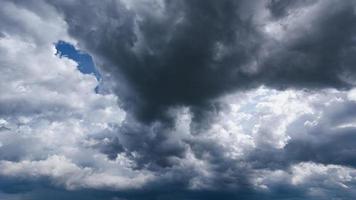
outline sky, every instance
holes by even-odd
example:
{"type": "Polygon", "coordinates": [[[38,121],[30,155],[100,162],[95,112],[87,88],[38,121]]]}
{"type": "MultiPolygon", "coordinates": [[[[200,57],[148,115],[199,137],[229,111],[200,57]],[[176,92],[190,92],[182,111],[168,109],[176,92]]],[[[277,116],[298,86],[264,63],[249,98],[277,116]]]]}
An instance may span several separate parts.
{"type": "Polygon", "coordinates": [[[96,1],[74,0],[1,0],[0,8],[0,200],[144,200],[222,200],[354,200],[356,195],[356,0],[218,0],[134,0],[110,0],[96,1]]]}
{"type": "Polygon", "coordinates": [[[89,54],[82,52],[74,47],[73,45],[64,41],[58,41],[55,45],[56,51],[56,55],[60,57],[65,57],[70,59],[76,62],[77,64],[77,68],[81,73],[85,74],[89,74],[94,75],[98,82],[99,82],[98,86],[94,89],[97,94],[99,92],[99,88],[100,82],[102,78],[100,73],[96,67],[91,56],[89,54]]]}
{"type": "Polygon", "coordinates": [[[84,74],[93,74],[99,82],[101,80],[101,76],[93,61],[91,56],[89,54],[82,52],[74,47],[73,45],[64,41],[57,41],[59,42],[55,43],[56,53],[59,57],[66,57],[75,61],[78,65],[77,67],[80,72],[84,74]]]}

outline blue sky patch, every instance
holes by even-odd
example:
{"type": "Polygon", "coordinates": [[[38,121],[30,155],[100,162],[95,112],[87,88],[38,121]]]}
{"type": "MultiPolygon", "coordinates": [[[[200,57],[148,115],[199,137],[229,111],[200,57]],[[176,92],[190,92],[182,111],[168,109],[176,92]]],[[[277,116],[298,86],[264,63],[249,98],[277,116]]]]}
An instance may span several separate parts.
{"type": "Polygon", "coordinates": [[[81,73],[86,74],[93,74],[99,82],[101,79],[101,75],[95,66],[92,57],[88,54],[82,51],[77,49],[71,44],[64,41],[58,41],[55,45],[56,51],[57,49],[56,55],[58,55],[61,57],[63,56],[73,60],[77,62],[78,64],[78,69],[81,73]]]}

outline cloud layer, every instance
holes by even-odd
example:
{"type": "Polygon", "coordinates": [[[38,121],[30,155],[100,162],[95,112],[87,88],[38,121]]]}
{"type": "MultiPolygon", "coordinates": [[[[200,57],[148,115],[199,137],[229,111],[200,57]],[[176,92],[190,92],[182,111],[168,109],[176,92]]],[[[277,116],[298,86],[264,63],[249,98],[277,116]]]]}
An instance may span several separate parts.
{"type": "Polygon", "coordinates": [[[0,2],[0,152],[0,199],[47,199],[53,197],[61,199],[314,199],[354,199],[356,195],[355,123],[356,95],[355,79],[356,27],[356,5],[354,1],[319,0],[219,1],[145,1],[56,1],[5,1],[0,2]],[[83,74],[74,60],[56,55],[55,43],[65,41],[90,54],[102,74],[99,92],[95,89],[99,81],[91,74],[83,74]]]}

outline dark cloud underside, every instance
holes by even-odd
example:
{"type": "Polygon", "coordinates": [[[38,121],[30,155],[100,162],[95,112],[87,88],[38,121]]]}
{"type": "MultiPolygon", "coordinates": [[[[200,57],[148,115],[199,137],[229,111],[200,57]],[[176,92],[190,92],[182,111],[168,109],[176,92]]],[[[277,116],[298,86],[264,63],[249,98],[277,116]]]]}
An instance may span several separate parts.
{"type": "MultiPolygon", "coordinates": [[[[164,6],[154,14],[146,10],[136,13],[125,9],[123,5],[113,2],[102,5],[83,4],[84,9],[74,11],[64,6],[70,33],[83,42],[86,47],[106,60],[107,69],[117,74],[119,80],[127,82],[126,86],[130,88],[128,94],[124,94],[128,99],[139,119],[148,122],[161,117],[167,108],[176,105],[203,105],[213,98],[233,90],[249,88],[264,84],[278,88],[297,87],[329,87],[346,88],[354,83],[348,83],[344,75],[353,76],[355,46],[354,39],[356,31],[355,26],[356,20],[352,1],[330,2],[316,13],[317,17],[311,16],[310,21],[303,22],[309,27],[307,32],[300,30],[287,30],[287,38],[282,41],[272,42],[261,30],[260,25],[255,22],[253,18],[257,13],[250,13],[248,18],[241,13],[246,3],[242,1],[164,1],[164,6]],[[256,72],[249,72],[251,63],[257,63],[256,72]],[[268,52],[267,56],[260,55],[262,50],[268,52]],[[86,18],[92,19],[89,23],[86,18]]],[[[285,16],[294,9],[307,9],[317,1],[302,1],[298,4],[291,1],[271,1],[265,4],[268,10],[277,19],[271,18],[272,21],[285,16]]]]}

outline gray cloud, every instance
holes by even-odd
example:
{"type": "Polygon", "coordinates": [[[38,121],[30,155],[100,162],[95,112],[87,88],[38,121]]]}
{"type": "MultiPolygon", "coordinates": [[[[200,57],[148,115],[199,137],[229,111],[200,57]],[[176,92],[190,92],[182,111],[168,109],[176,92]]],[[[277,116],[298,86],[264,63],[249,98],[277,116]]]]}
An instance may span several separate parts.
{"type": "Polygon", "coordinates": [[[141,120],[150,122],[156,118],[164,118],[165,111],[169,106],[202,104],[206,101],[238,86],[244,87],[251,84],[248,74],[243,73],[239,68],[250,60],[259,45],[259,40],[258,32],[249,21],[241,19],[237,10],[240,6],[239,2],[225,1],[218,2],[210,1],[200,1],[194,2],[188,1],[152,3],[159,10],[156,14],[149,12],[150,6],[135,5],[129,10],[122,4],[113,1],[107,4],[92,5],[84,4],[86,10],[91,12],[71,11],[74,5],[59,2],[55,4],[65,13],[66,20],[69,24],[69,32],[81,41],[84,46],[95,54],[104,58],[104,67],[124,81],[129,88],[129,94],[122,94],[132,105],[137,117],[141,120]],[[81,22],[89,17],[93,20],[84,26],[80,26],[81,22]],[[160,34],[156,35],[159,29],[160,34]],[[112,9],[107,9],[106,5],[112,9]],[[111,37],[102,37],[106,35],[111,37]]]}
{"type": "Polygon", "coordinates": [[[134,3],[127,5],[114,1],[104,4],[90,4],[59,2],[54,4],[64,13],[69,26],[69,32],[81,42],[89,50],[103,59],[103,67],[118,77],[119,82],[130,89],[119,88],[118,91],[129,103],[139,119],[150,122],[157,118],[164,118],[166,107],[178,105],[202,105],[213,98],[237,89],[250,88],[257,85],[264,84],[279,88],[294,87],[329,87],[346,88],[354,84],[349,82],[353,75],[352,67],[355,62],[353,58],[354,51],[355,23],[354,5],[353,1],[336,2],[337,1],[305,1],[298,3],[287,1],[271,1],[263,6],[251,5],[242,1],[210,1],[181,1],[175,2],[165,1],[134,3]],[[247,15],[242,10],[252,7],[256,13],[247,15]],[[79,4],[86,9],[75,10],[79,4]],[[260,17],[258,12],[267,13],[260,17]],[[156,8],[155,14],[149,11],[156,8]],[[87,18],[92,19],[88,23],[87,18]]]}

